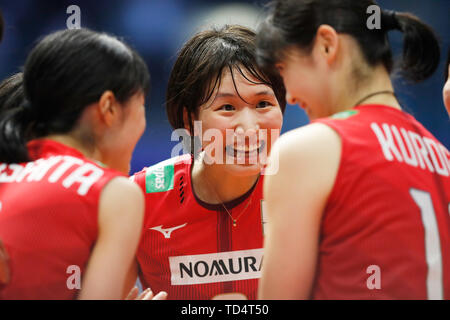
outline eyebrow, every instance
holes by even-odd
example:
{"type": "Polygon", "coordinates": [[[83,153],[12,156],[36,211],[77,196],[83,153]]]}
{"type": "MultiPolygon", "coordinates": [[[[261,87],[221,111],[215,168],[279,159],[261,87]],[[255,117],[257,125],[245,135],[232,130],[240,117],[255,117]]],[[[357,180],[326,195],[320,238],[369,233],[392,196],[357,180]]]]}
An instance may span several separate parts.
{"type": "MultiPolygon", "coordinates": [[[[235,93],[224,92],[220,92],[216,95],[215,99],[221,98],[224,97],[232,97],[239,96],[239,95],[235,93]]],[[[265,91],[261,91],[254,94],[256,96],[275,96],[274,93],[271,92],[267,90],[263,90],[265,91]]]]}

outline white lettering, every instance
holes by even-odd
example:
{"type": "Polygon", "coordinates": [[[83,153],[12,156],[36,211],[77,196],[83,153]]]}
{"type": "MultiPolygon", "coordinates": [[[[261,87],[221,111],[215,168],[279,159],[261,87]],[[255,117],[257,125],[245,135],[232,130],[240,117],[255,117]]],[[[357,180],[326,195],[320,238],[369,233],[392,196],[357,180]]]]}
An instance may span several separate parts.
{"type": "MultiPolygon", "coordinates": [[[[13,172],[9,175],[5,172],[1,174],[0,175],[0,183],[10,183],[14,181],[16,181],[15,180],[22,170],[24,168],[20,165],[16,164],[11,164],[7,167],[13,172]]],[[[1,169],[0,171],[1,173],[1,169]]]]}
{"type": "Polygon", "coordinates": [[[430,156],[434,167],[437,173],[444,176],[449,176],[449,172],[445,164],[445,160],[443,158],[435,141],[424,136],[423,141],[424,141],[428,151],[428,153],[430,156]],[[437,158],[439,158],[439,162],[438,160],[437,158]]]}
{"type": "Polygon", "coordinates": [[[371,265],[366,269],[366,273],[372,275],[367,279],[366,284],[368,289],[370,290],[377,289],[381,289],[381,270],[379,266],[377,265],[371,265]]]}
{"type": "Polygon", "coordinates": [[[48,180],[50,183],[54,183],[60,179],[66,172],[66,171],[74,165],[82,165],[83,161],[80,159],[74,157],[68,156],[64,156],[63,162],[59,165],[57,169],[51,174],[48,180]]]}
{"type": "Polygon", "coordinates": [[[62,184],[65,188],[70,188],[75,182],[80,184],[77,191],[79,195],[86,195],[93,184],[97,182],[104,173],[102,169],[90,163],[85,163],[80,159],[69,156],[54,156],[47,159],[39,159],[33,162],[28,162],[25,166],[17,164],[4,164],[0,163],[0,183],[20,183],[24,181],[29,182],[39,182],[58,164],[57,168],[48,176],[48,183],[56,183],[75,165],[80,166],[72,171],[63,181],[62,184]]]}
{"type": "Polygon", "coordinates": [[[421,136],[414,132],[410,131],[408,131],[410,137],[413,143],[413,145],[417,153],[419,160],[419,164],[422,169],[425,169],[425,163],[430,171],[433,172],[435,171],[428,157],[428,152],[423,141],[421,136]]]}
{"type": "Polygon", "coordinates": [[[75,5],[69,5],[71,6],[67,7],[66,12],[68,14],[72,14],[67,18],[66,22],[66,25],[68,29],[80,29],[81,27],[81,11],[79,6],[75,5]]]}
{"type": "Polygon", "coordinates": [[[35,162],[30,162],[26,164],[26,165],[21,171],[16,178],[15,182],[21,182],[26,178],[24,177],[29,177],[32,173],[35,166],[35,162]]]}
{"type": "Polygon", "coordinates": [[[90,163],[87,163],[76,169],[74,172],[73,172],[64,180],[62,184],[65,188],[69,188],[76,183],[81,183],[77,191],[78,194],[83,196],[87,194],[92,185],[96,183],[103,174],[104,172],[103,170],[90,163]],[[85,174],[90,173],[89,176],[85,174]]]}
{"type": "Polygon", "coordinates": [[[81,289],[81,271],[79,266],[75,265],[71,265],[67,268],[66,272],[67,274],[71,274],[68,278],[66,282],[67,287],[69,290],[80,289],[81,289]]]}
{"type": "Polygon", "coordinates": [[[371,14],[368,18],[366,22],[366,25],[369,30],[377,29],[381,29],[381,10],[379,6],[375,5],[370,5],[369,7],[368,5],[366,12],[367,14],[371,14]]]}
{"type": "Polygon", "coordinates": [[[200,306],[196,307],[197,306],[192,306],[189,303],[187,307],[182,307],[181,314],[184,315],[209,315],[210,318],[213,317],[215,311],[215,307],[204,307],[200,306]]]}
{"type": "Polygon", "coordinates": [[[207,164],[219,164],[223,163],[223,144],[222,133],[219,129],[211,128],[205,131],[203,136],[203,140],[207,142],[214,140],[205,146],[205,151],[204,162],[207,164]]]}
{"type": "Polygon", "coordinates": [[[449,172],[450,172],[450,154],[449,150],[448,150],[441,144],[439,144],[439,147],[440,153],[444,161],[444,165],[445,163],[449,172]]]}
{"type": "Polygon", "coordinates": [[[32,169],[32,173],[29,175],[27,180],[28,182],[35,181],[41,181],[42,179],[52,167],[56,165],[62,158],[61,156],[54,156],[56,157],[51,157],[47,159],[40,159],[36,161],[35,165],[32,169]]]}
{"type": "Polygon", "coordinates": [[[392,154],[393,153],[398,161],[402,162],[403,160],[400,153],[395,145],[391,132],[387,124],[382,125],[384,131],[384,135],[377,123],[371,123],[371,127],[375,134],[382,148],[383,153],[385,157],[389,161],[393,161],[394,158],[392,154]]]}
{"type": "Polygon", "coordinates": [[[449,152],[444,146],[434,139],[420,136],[418,133],[400,128],[400,129],[393,125],[382,124],[382,130],[377,123],[371,123],[371,128],[377,138],[384,156],[387,161],[392,161],[395,159],[399,162],[403,162],[413,167],[419,167],[422,169],[427,169],[432,173],[436,172],[440,175],[447,177],[450,175],[450,164],[448,156],[449,152]]]}
{"type": "Polygon", "coordinates": [[[401,128],[401,130],[404,140],[405,140],[408,151],[406,149],[402,139],[397,128],[393,125],[392,124],[391,128],[397,142],[397,144],[400,148],[403,158],[405,162],[406,163],[412,166],[417,167],[418,163],[414,150],[411,144],[411,142],[405,130],[406,129],[401,128]]]}

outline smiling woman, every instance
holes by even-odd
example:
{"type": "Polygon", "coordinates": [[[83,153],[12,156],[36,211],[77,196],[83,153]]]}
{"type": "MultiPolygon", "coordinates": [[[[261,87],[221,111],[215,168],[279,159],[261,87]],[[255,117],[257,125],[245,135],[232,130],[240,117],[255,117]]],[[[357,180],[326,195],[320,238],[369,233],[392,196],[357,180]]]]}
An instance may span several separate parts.
{"type": "Polygon", "coordinates": [[[143,235],[137,254],[137,260],[140,270],[140,279],[144,285],[154,289],[168,291],[168,299],[210,299],[224,294],[239,293],[239,297],[255,299],[262,258],[263,227],[262,198],[263,165],[257,159],[261,154],[270,152],[272,143],[271,136],[262,132],[274,130],[279,134],[282,123],[282,113],[285,107],[284,89],[280,77],[264,73],[257,67],[255,56],[255,33],[244,27],[234,25],[215,30],[208,30],[197,34],[184,45],[173,68],[168,86],[166,107],[169,120],[174,129],[181,129],[198,138],[202,152],[173,158],[137,173],[133,178],[146,193],[146,209],[143,235]],[[164,188],[156,190],[153,186],[155,175],[164,171],[164,188]]]}
{"type": "Polygon", "coordinates": [[[381,11],[381,29],[366,28],[367,9],[376,3],[371,0],[280,0],[275,2],[258,35],[258,57],[261,65],[278,69],[286,86],[288,102],[302,104],[313,123],[285,134],[276,142],[271,155],[280,158],[278,174],[266,177],[264,190],[269,220],[265,242],[264,265],[260,288],[261,299],[450,299],[450,218],[449,214],[450,182],[449,151],[417,120],[405,112],[397,99],[389,76],[394,67],[388,34],[392,29],[404,33],[403,55],[399,70],[406,79],[418,82],[432,75],[439,63],[439,45],[433,30],[413,14],[402,12],[381,11]],[[381,283],[371,284],[373,278],[381,277],[381,283]],[[368,276],[369,270],[376,270],[374,275],[368,276]]]}
{"type": "Polygon", "coordinates": [[[265,163],[272,144],[272,140],[278,137],[281,118],[280,108],[272,108],[279,104],[273,91],[263,84],[254,83],[255,80],[250,80],[248,74],[239,72],[235,69],[228,68],[223,71],[220,85],[206,102],[200,107],[194,123],[194,130],[195,134],[200,134],[204,151],[203,162],[209,164],[228,164],[221,168],[229,173],[248,176],[254,174],[259,174],[265,163]],[[195,124],[202,124],[201,128],[204,132],[196,131],[195,124]]]}

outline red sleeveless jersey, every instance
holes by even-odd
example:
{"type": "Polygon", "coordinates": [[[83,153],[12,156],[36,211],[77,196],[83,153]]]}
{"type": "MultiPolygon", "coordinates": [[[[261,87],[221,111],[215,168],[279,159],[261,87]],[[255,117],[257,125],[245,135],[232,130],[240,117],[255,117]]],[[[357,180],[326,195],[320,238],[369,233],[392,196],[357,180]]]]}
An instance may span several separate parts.
{"type": "Polygon", "coordinates": [[[94,162],[89,160],[76,150],[51,140],[33,140],[28,145],[31,162],[20,164],[0,164],[0,237],[4,243],[10,258],[11,282],[0,291],[0,299],[74,299],[78,293],[79,283],[72,275],[83,274],[91,252],[97,238],[97,229],[99,198],[102,188],[112,179],[120,174],[114,171],[103,168],[94,162]]]}
{"type": "MultiPolygon", "coordinates": [[[[135,174],[132,179],[144,190],[146,197],[146,209],[143,233],[137,254],[140,271],[140,279],[144,287],[150,287],[155,293],[163,290],[168,293],[168,299],[211,299],[224,293],[239,293],[249,299],[256,299],[258,282],[262,260],[263,232],[261,203],[262,199],[262,176],[252,189],[240,198],[225,204],[229,212],[238,221],[234,227],[232,220],[221,204],[213,205],[202,202],[193,192],[191,181],[191,158],[189,154],[167,160],[135,174]]],[[[227,298],[235,298],[228,294],[227,298]]]]}
{"type": "Polygon", "coordinates": [[[342,152],[339,170],[322,219],[319,258],[312,298],[319,299],[450,299],[450,177],[449,151],[428,131],[410,115],[394,108],[381,105],[366,105],[326,118],[315,121],[329,126],[339,134],[342,142],[342,152]]]}

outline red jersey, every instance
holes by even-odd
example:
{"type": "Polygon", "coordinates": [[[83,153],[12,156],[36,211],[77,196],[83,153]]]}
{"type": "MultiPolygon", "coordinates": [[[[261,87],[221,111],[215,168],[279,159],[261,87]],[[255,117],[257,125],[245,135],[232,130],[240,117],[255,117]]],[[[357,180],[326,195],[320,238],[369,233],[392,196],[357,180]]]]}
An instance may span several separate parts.
{"type": "Polygon", "coordinates": [[[410,115],[394,108],[381,105],[364,105],[328,118],[316,120],[336,130],[343,144],[339,170],[322,219],[318,266],[312,297],[316,299],[450,299],[450,177],[449,151],[428,131],[410,115]]]}
{"type": "Polygon", "coordinates": [[[263,230],[261,212],[262,190],[262,177],[248,193],[233,201],[225,204],[229,212],[238,222],[233,226],[232,220],[221,204],[213,205],[205,203],[196,197],[192,190],[191,177],[191,158],[189,154],[167,160],[135,174],[133,180],[145,191],[146,209],[143,234],[137,253],[137,258],[140,269],[140,279],[144,287],[150,287],[155,293],[163,290],[168,293],[168,299],[211,299],[223,293],[239,293],[249,299],[256,299],[257,285],[261,270],[263,238],[263,230]]]}
{"type": "Polygon", "coordinates": [[[97,237],[98,207],[101,190],[109,181],[120,174],[112,170],[103,168],[83,156],[79,151],[51,140],[33,140],[28,145],[30,157],[33,161],[22,164],[0,164],[0,236],[10,257],[11,282],[0,291],[0,299],[73,299],[79,291],[76,278],[70,277],[77,273],[82,275],[84,271],[97,237]]]}

